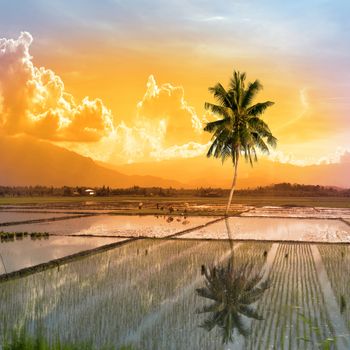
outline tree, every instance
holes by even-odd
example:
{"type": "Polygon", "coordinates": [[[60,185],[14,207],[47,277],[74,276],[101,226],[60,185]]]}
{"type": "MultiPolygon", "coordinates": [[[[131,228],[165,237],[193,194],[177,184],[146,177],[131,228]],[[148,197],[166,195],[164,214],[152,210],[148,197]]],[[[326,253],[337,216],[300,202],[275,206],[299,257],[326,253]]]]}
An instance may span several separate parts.
{"type": "Polygon", "coordinates": [[[217,102],[217,104],[206,102],[204,107],[215,115],[219,116],[219,119],[206,124],[204,130],[213,134],[212,139],[213,141],[207,153],[207,157],[221,158],[223,163],[228,158],[232,159],[234,170],[233,179],[226,211],[227,216],[230,207],[237,180],[238,164],[241,154],[253,167],[253,161],[257,161],[257,151],[264,153],[269,153],[269,146],[276,147],[277,140],[272,134],[268,126],[261,118],[266,109],[275,103],[269,101],[253,104],[252,103],[255,97],[262,88],[261,83],[257,80],[246,85],[246,74],[238,71],[234,71],[227,90],[219,83],[209,89],[217,102]]]}

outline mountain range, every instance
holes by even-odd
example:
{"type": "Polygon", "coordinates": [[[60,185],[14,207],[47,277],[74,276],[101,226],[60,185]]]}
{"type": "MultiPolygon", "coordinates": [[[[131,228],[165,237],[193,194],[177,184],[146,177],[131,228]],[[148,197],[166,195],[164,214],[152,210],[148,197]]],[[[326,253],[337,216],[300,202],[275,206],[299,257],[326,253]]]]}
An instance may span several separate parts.
{"type": "MultiPolygon", "coordinates": [[[[117,166],[98,162],[53,144],[27,137],[1,137],[0,142],[0,185],[12,186],[21,185],[70,186],[107,186],[124,188],[136,185],[144,187],[149,187],[153,186],[182,188],[211,187],[221,187],[226,188],[231,185],[233,169],[229,161],[222,165],[219,160],[200,157],[168,160],[122,165],[117,166]]],[[[313,165],[304,167],[262,159],[252,167],[243,160],[239,166],[238,188],[263,186],[275,183],[286,182],[350,188],[350,153],[342,157],[341,163],[313,165]]]]}
{"type": "MultiPolygon", "coordinates": [[[[239,163],[237,188],[243,188],[261,186],[284,182],[315,185],[334,186],[346,188],[350,187],[350,152],[342,157],[341,163],[300,166],[284,163],[276,162],[263,158],[252,166],[243,160],[239,163]]],[[[228,160],[223,164],[217,159],[199,157],[194,158],[180,159],[148,163],[137,163],[120,166],[116,169],[125,174],[137,174],[141,175],[150,174],[162,174],[162,177],[171,178],[186,184],[186,187],[194,188],[199,187],[218,187],[227,188],[231,185],[233,173],[233,167],[228,160]]]]}
{"type": "Polygon", "coordinates": [[[123,174],[115,170],[112,170],[97,164],[90,158],[82,156],[78,154],[47,142],[41,141],[27,137],[20,137],[16,138],[8,137],[0,138],[0,185],[10,186],[31,185],[58,186],[100,186],[105,185],[122,188],[129,187],[136,185],[146,187],[150,187],[156,184],[162,187],[182,187],[181,183],[172,180],[168,180],[155,176],[137,175],[133,176],[123,174]]]}

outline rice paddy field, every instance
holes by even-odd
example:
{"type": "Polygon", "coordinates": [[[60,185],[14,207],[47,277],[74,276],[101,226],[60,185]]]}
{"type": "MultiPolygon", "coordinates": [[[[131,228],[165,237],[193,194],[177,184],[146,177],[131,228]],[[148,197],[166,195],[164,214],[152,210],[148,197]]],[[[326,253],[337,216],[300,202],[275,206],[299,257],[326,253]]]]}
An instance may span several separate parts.
{"type": "Polygon", "coordinates": [[[115,215],[112,208],[90,209],[47,203],[43,206],[5,206],[0,209],[0,286],[0,348],[13,341],[14,334],[23,334],[30,339],[40,336],[49,344],[82,344],[91,349],[350,349],[350,210],[345,208],[254,206],[240,206],[233,217],[227,218],[216,215],[190,215],[191,204],[179,206],[170,213],[147,215],[115,215]]]}
{"type": "Polygon", "coordinates": [[[0,211],[0,225],[8,225],[12,223],[24,222],[41,221],[53,219],[64,219],[77,216],[69,213],[61,213],[52,212],[54,213],[38,212],[32,212],[24,211],[26,212],[6,211],[0,211]]]}

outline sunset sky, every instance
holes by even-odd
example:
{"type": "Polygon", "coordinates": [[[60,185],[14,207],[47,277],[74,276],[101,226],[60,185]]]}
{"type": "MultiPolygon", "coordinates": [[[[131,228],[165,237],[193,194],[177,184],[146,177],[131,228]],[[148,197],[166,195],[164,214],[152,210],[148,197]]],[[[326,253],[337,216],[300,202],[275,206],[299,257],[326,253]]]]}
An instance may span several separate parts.
{"type": "Polygon", "coordinates": [[[336,162],[345,151],[350,149],[350,23],[348,19],[350,2],[346,0],[326,0],[267,1],[251,0],[183,1],[53,0],[11,1],[0,1],[0,103],[0,133],[4,135],[19,135],[28,134],[39,139],[45,139],[94,159],[114,164],[148,161],[205,155],[210,137],[201,131],[205,121],[213,118],[204,111],[204,101],[213,101],[207,89],[219,81],[226,86],[233,69],[247,72],[249,80],[259,79],[265,87],[258,100],[273,100],[275,104],[264,117],[279,140],[277,149],[271,154],[271,159],[303,165],[324,162],[336,162]]]}

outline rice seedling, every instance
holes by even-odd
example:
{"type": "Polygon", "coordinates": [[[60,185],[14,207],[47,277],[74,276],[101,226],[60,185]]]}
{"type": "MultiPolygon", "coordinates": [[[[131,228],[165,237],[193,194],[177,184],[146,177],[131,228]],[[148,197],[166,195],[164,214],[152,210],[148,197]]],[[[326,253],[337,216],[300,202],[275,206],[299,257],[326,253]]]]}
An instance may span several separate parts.
{"type": "Polygon", "coordinates": [[[104,346],[98,349],[92,345],[88,343],[80,342],[68,343],[70,342],[63,342],[58,339],[51,342],[46,339],[41,330],[33,336],[26,331],[22,328],[21,330],[17,331],[13,331],[9,340],[5,340],[2,345],[2,350],[133,350],[134,348],[130,345],[124,345],[120,347],[108,346],[104,346]]]}
{"type": "Polygon", "coordinates": [[[344,244],[345,245],[338,245],[333,247],[325,245],[317,245],[319,251],[330,282],[338,304],[339,310],[350,331],[350,309],[348,305],[350,298],[350,261],[349,246],[344,244]]]}
{"type": "Polygon", "coordinates": [[[270,274],[272,288],[268,289],[258,304],[258,312],[264,317],[264,322],[252,321],[252,335],[246,340],[245,349],[263,350],[268,348],[285,349],[314,349],[325,339],[334,339],[334,331],[330,317],[325,306],[325,299],[318,278],[309,244],[280,244],[275,257],[270,274]],[[298,314],[303,314],[311,323],[304,322],[298,314]],[[318,327],[319,331],[315,332],[313,327],[318,327]]]}
{"type": "Polygon", "coordinates": [[[228,263],[222,266],[214,266],[211,268],[204,269],[204,273],[206,280],[205,286],[196,290],[199,296],[209,299],[212,303],[198,310],[199,313],[211,313],[201,325],[205,330],[210,331],[216,326],[221,329],[223,344],[234,342],[234,337],[236,329],[238,334],[248,338],[250,333],[249,329],[245,327],[242,316],[259,320],[263,320],[262,316],[251,306],[258,301],[269,287],[268,281],[262,282],[263,275],[259,273],[254,272],[254,265],[250,262],[240,266],[236,266],[231,259],[228,263]]]}
{"type": "Polygon", "coordinates": [[[36,239],[47,238],[49,237],[49,233],[47,232],[31,232],[30,235],[31,239],[35,240],[36,239]]]}
{"type": "MultiPolygon", "coordinates": [[[[175,347],[181,349],[222,349],[220,329],[214,328],[210,333],[198,327],[205,319],[205,314],[199,314],[195,311],[203,308],[206,302],[194,292],[202,286],[206,266],[225,264],[230,254],[230,248],[226,241],[160,240],[146,239],[123,245],[115,249],[30,275],[26,277],[0,283],[0,345],[11,338],[12,329],[22,324],[30,335],[34,335],[43,323],[46,328],[41,335],[51,345],[58,340],[63,344],[87,344],[95,350],[112,343],[119,350],[125,343],[141,349],[163,349],[175,347]]],[[[255,304],[251,305],[263,319],[249,322],[250,335],[245,341],[243,348],[249,350],[273,348],[284,349],[313,349],[321,344],[332,349],[335,336],[330,316],[325,308],[326,304],[309,245],[304,244],[241,243],[235,250],[234,257],[236,265],[241,266],[252,260],[257,273],[263,273],[266,265],[271,265],[269,272],[271,286],[255,304]],[[303,314],[311,323],[304,322],[298,314],[303,314]],[[319,328],[316,333],[313,327],[319,328]]],[[[336,269],[347,269],[349,253],[342,258],[341,249],[325,246],[321,254],[329,274],[333,271],[333,285],[342,287],[336,294],[340,304],[342,294],[345,300],[342,317],[347,318],[350,310],[347,305],[349,278],[336,269]],[[330,254],[336,258],[329,260],[330,254]]]]}
{"type": "MultiPolygon", "coordinates": [[[[215,261],[227,248],[226,244],[219,242],[212,244],[208,242],[145,240],[122,246],[117,249],[72,262],[72,263],[38,273],[23,278],[2,283],[0,289],[0,299],[5,302],[0,303],[0,336],[5,336],[15,324],[25,324],[32,333],[42,323],[48,326],[45,335],[50,341],[61,335],[62,341],[73,342],[77,340],[92,341],[93,346],[99,348],[106,344],[114,344],[120,347],[124,344],[137,344],[150,343],[154,341],[150,335],[154,330],[162,326],[163,318],[171,316],[178,301],[187,300],[193,289],[182,294],[199,274],[199,266],[215,261]],[[141,326],[151,314],[150,322],[141,326]],[[171,305],[163,310],[160,305],[171,305]],[[147,250],[149,255],[139,254],[147,250]],[[60,335],[55,333],[60,329],[60,335]]],[[[140,348],[159,348],[155,345],[140,348]]]]}
{"type": "Polygon", "coordinates": [[[7,232],[1,231],[0,234],[0,242],[10,242],[15,240],[21,240],[25,237],[31,236],[29,237],[34,240],[37,239],[42,239],[40,238],[48,239],[49,237],[49,233],[47,232],[31,232],[29,235],[28,232],[7,232]]]}

